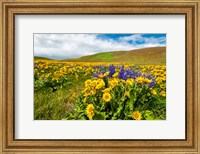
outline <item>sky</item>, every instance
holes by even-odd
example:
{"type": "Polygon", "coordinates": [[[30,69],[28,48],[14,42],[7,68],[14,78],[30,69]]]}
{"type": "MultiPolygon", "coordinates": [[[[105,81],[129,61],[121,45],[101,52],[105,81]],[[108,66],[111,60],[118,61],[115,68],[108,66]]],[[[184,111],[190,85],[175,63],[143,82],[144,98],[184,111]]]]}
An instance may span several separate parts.
{"type": "Polygon", "coordinates": [[[117,51],[125,51],[144,48],[151,47],[167,46],[166,45],[166,34],[44,34],[40,33],[42,34],[34,34],[34,56],[38,56],[45,57],[53,59],[58,59],[77,58],[83,56],[90,55],[102,52],[117,51]]]}

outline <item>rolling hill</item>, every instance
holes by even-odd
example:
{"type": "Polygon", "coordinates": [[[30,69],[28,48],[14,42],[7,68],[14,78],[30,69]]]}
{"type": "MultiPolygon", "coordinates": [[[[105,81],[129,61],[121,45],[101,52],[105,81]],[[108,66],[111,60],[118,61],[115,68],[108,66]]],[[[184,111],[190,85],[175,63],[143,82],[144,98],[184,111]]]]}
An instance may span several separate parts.
{"type": "Polygon", "coordinates": [[[34,56],[34,60],[52,60],[52,59],[44,57],[34,56]]]}
{"type": "Polygon", "coordinates": [[[130,62],[136,64],[166,64],[166,47],[152,47],[150,48],[146,48],[133,50],[127,51],[119,51],[107,52],[103,52],[92,55],[85,56],[78,58],[66,59],[63,61],[74,62],[130,62]]]}

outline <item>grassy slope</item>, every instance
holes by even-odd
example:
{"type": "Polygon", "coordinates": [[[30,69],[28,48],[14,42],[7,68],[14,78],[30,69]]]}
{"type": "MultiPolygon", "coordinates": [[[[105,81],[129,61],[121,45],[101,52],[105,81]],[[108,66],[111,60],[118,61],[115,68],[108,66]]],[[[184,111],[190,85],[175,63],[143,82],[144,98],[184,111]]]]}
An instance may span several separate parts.
{"type": "Polygon", "coordinates": [[[37,92],[34,92],[34,120],[60,120],[69,112],[73,109],[74,105],[74,103],[73,103],[76,98],[82,91],[84,87],[84,80],[78,80],[80,81],[75,81],[70,83],[69,87],[66,87],[62,89],[60,89],[54,92],[50,91],[48,88],[37,92]],[[74,97],[73,94],[76,93],[76,94],[74,97]]]}
{"type": "Polygon", "coordinates": [[[85,56],[78,58],[71,59],[67,59],[64,61],[79,62],[129,62],[137,64],[165,64],[166,62],[166,47],[150,47],[152,48],[147,48],[134,50],[128,51],[118,51],[110,52],[98,53],[93,55],[85,56]]]}
{"type": "Polygon", "coordinates": [[[34,56],[34,60],[51,60],[51,59],[44,57],[34,56]]]}

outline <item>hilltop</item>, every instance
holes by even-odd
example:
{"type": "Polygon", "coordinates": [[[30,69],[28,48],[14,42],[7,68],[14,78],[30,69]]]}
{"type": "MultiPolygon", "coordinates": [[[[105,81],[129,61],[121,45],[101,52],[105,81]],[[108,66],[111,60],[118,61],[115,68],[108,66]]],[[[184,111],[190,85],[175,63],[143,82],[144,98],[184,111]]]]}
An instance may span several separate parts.
{"type": "Polygon", "coordinates": [[[83,56],[79,58],[64,59],[64,61],[73,62],[130,62],[136,64],[166,64],[166,47],[152,47],[150,48],[146,48],[133,50],[127,51],[120,51],[104,52],[98,53],[93,55],[83,56]]]}
{"type": "Polygon", "coordinates": [[[34,56],[34,60],[52,60],[52,59],[44,57],[34,56]]]}

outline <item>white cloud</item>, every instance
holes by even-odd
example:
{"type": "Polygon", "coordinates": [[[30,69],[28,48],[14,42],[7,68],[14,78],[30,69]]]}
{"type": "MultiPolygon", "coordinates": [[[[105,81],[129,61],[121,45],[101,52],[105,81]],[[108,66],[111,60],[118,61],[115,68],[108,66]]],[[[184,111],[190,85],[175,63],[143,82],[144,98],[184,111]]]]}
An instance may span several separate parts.
{"type": "Polygon", "coordinates": [[[94,54],[100,52],[114,51],[121,50],[129,50],[147,47],[163,46],[163,45],[159,43],[161,42],[163,38],[145,38],[141,36],[143,35],[133,35],[125,37],[122,37],[116,40],[117,39],[105,39],[99,38],[97,34],[34,34],[34,55],[37,56],[43,56],[45,57],[58,59],[73,58],[79,57],[81,56],[94,54]],[[137,41],[141,41],[146,42],[143,44],[139,44],[135,43],[131,44],[127,41],[130,41],[131,39],[134,43],[137,39],[137,41]]]}
{"type": "Polygon", "coordinates": [[[133,41],[133,42],[137,41],[141,41],[145,38],[142,37],[142,34],[136,34],[134,35],[123,37],[120,38],[121,41],[133,41]]]}
{"type": "Polygon", "coordinates": [[[141,45],[141,44],[137,44],[139,43],[143,43],[142,44],[143,45],[146,46],[152,45],[155,46],[162,45],[162,43],[166,41],[166,37],[152,37],[154,36],[148,37],[144,37],[144,35],[142,34],[136,34],[134,35],[123,37],[120,38],[121,41],[132,41],[133,44],[137,45],[141,45]]]}

